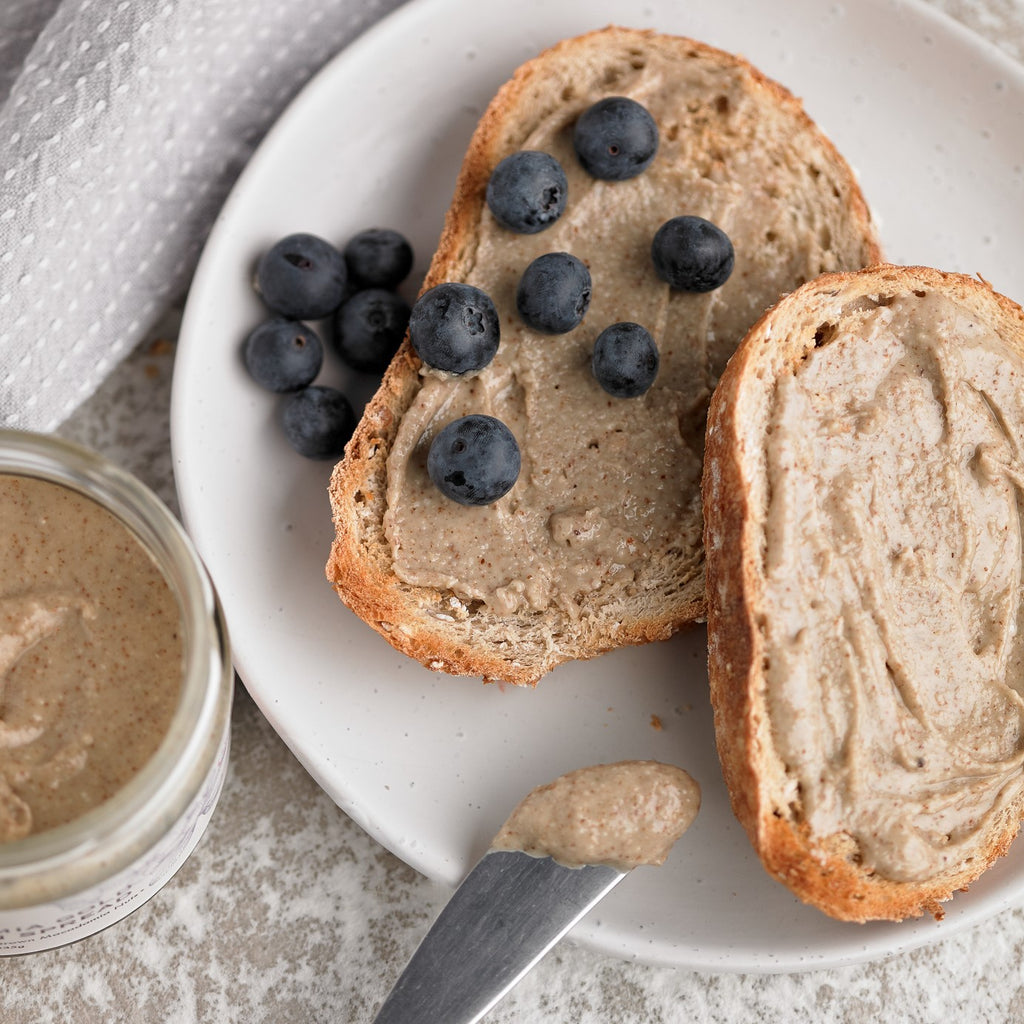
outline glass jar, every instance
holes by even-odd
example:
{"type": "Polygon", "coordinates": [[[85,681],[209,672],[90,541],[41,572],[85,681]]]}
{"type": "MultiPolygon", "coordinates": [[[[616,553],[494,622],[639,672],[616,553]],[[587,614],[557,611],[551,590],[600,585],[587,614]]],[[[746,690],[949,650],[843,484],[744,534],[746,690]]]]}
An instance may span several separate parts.
{"type": "Polygon", "coordinates": [[[133,476],[89,450],[54,437],[0,429],[0,474],[32,478],[60,485],[93,500],[121,521],[151,556],[177,600],[181,615],[183,673],[179,699],[166,732],[152,757],[109,799],[66,824],[0,844],[0,956],[35,952],[77,941],[123,918],[155,894],[182,865],[204,833],[220,794],[227,768],[233,683],[228,636],[214,589],[197,554],[181,525],[154,493],[133,476]]]}

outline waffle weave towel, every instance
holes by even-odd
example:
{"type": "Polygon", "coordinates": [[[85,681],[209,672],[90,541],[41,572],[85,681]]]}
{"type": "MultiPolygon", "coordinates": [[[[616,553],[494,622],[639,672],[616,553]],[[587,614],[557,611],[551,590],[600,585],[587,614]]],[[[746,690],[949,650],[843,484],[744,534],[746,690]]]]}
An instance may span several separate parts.
{"type": "Polygon", "coordinates": [[[0,14],[0,425],[51,431],[93,392],[109,371],[185,293],[207,233],[230,188],[261,137],[302,85],[331,57],[368,26],[397,6],[400,0],[4,0],[0,14]]]}

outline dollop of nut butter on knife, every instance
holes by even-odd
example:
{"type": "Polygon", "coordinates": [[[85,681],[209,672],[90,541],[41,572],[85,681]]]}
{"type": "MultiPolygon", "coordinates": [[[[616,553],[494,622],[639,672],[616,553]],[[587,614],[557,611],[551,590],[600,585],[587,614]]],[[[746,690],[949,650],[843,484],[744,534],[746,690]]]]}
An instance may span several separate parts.
{"type": "Polygon", "coordinates": [[[578,769],[530,792],[508,818],[488,850],[453,895],[432,926],[379,1011],[373,1024],[474,1024],[545,955],[547,951],[636,865],[659,865],[696,816],[701,801],[698,784],[681,768],[653,761],[626,761],[578,769]]]}

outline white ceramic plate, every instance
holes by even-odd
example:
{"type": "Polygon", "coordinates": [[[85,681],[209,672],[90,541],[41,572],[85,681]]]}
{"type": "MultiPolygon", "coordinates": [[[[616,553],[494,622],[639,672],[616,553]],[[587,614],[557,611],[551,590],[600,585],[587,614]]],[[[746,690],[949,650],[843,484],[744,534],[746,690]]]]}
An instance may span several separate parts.
{"type": "MultiPolygon", "coordinates": [[[[329,795],[387,848],[429,877],[454,886],[483,851],[510,809],[530,788],[584,764],[649,757],[686,766],[703,785],[704,805],[697,822],[662,868],[640,868],[573,932],[577,939],[616,956],[706,970],[782,971],[834,965],[887,955],[945,936],[1024,897],[1024,848],[1020,845],[968,893],[952,901],[945,921],[861,926],[839,924],[802,905],[764,874],[729,810],[714,751],[701,632],[556,670],[533,692],[433,674],[399,655],[340,605],[322,576],[332,534],[325,490],[330,466],[305,461],[288,450],[276,425],[277,400],[253,386],[240,364],[240,341],[263,314],[248,285],[255,257],[281,235],[305,229],[342,242],[363,226],[392,225],[412,238],[421,275],[436,241],[466,141],[490,96],[520,62],[560,38],[614,22],[686,34],[742,54],[793,90],[858,171],[891,260],[981,273],[1003,292],[1024,299],[1024,75],[1008,58],[928,9],[912,3],[730,0],[699,4],[618,0],[500,0],[414,0],[338,56],[300,96],[264,142],[226,204],[207,246],[189,298],[177,356],[172,409],[175,468],[185,518],[223,598],[241,676],[268,719],[329,795]]],[[[324,381],[346,383],[337,368],[325,372],[324,381]]]]}

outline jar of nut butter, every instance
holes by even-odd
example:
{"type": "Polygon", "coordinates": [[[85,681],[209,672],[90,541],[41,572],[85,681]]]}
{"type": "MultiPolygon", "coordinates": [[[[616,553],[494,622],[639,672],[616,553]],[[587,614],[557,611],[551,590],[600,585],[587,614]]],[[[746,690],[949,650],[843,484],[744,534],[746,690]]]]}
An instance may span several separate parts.
{"type": "Polygon", "coordinates": [[[164,504],[136,478],[86,449],[49,436],[0,429],[0,955],[31,953],[79,940],[123,918],[157,892],[182,865],[203,834],[219,796],[227,767],[233,678],[227,633],[214,589],[186,533],[164,504]]]}

